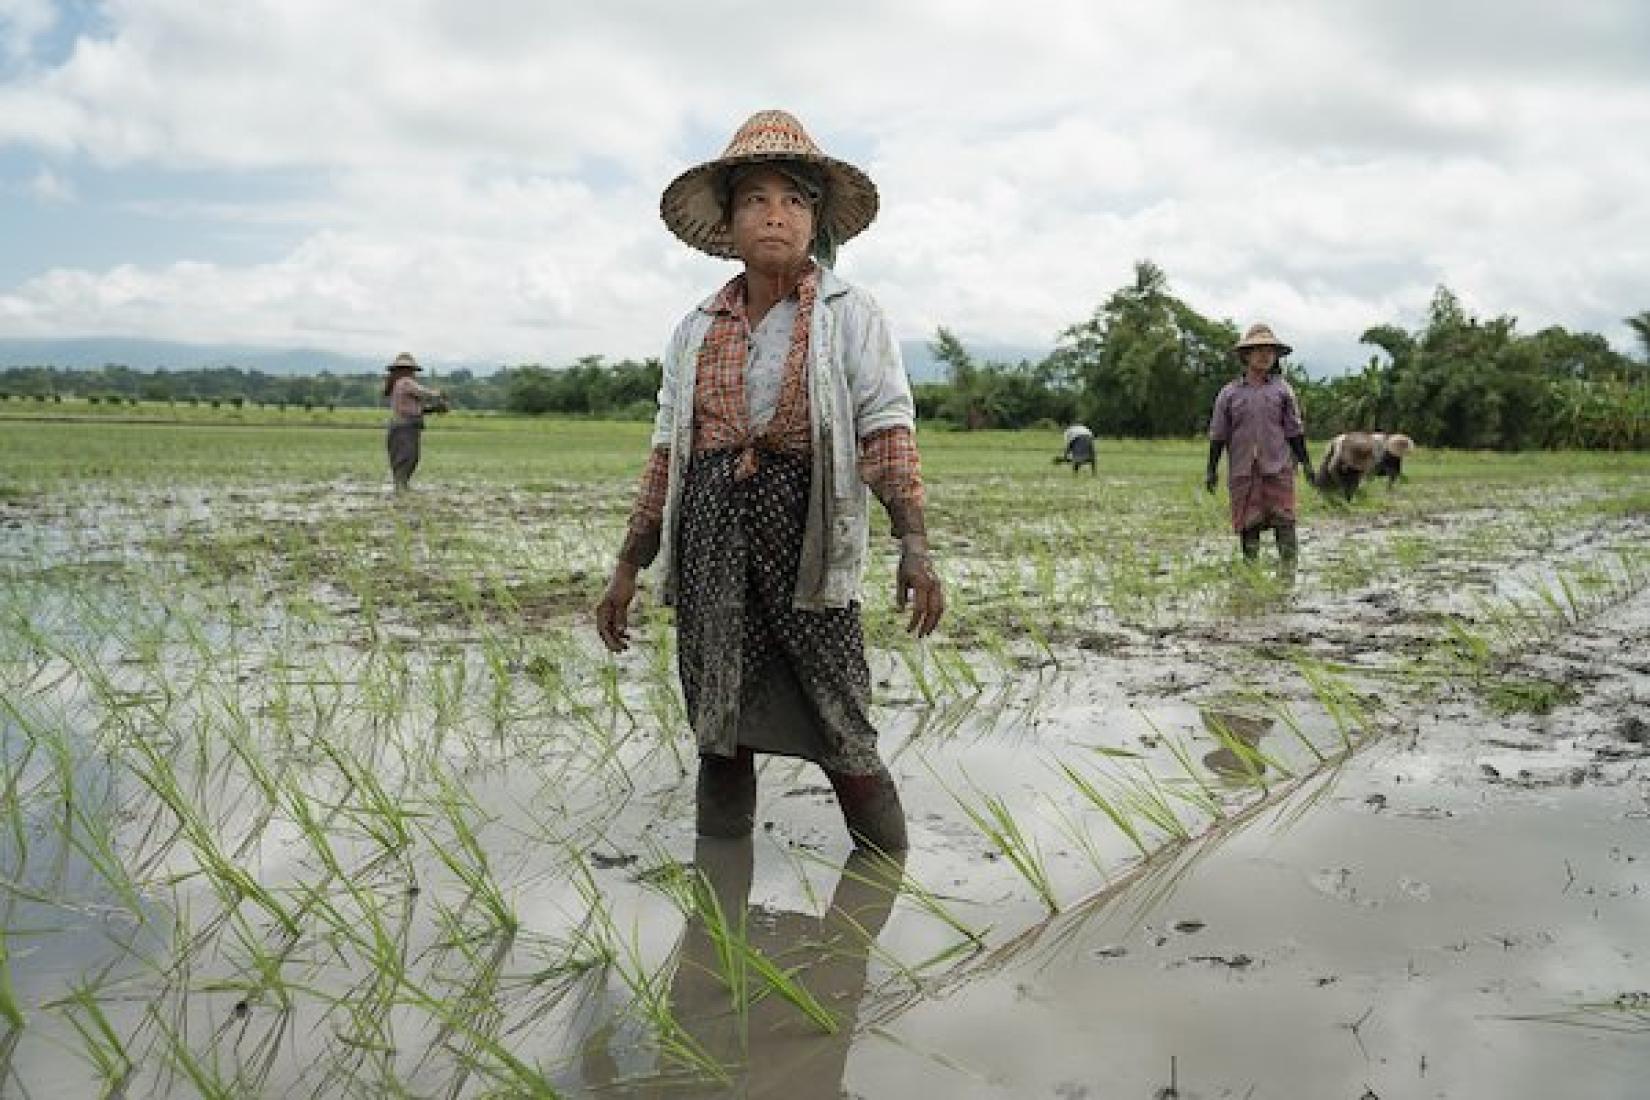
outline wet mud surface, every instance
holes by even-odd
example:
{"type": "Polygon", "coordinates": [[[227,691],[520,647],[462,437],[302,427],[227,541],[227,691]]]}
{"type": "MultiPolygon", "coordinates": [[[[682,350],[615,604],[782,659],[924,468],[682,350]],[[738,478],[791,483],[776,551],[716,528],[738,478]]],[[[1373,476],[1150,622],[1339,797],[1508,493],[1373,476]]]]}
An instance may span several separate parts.
{"type": "Polygon", "coordinates": [[[108,501],[32,498],[3,505],[0,554],[19,589],[6,639],[6,782],[24,808],[2,828],[10,974],[29,1021],[0,1059],[23,1096],[97,1091],[74,990],[88,990],[134,1058],[129,1095],[194,1095],[182,1050],[215,1060],[233,1095],[545,1095],[1387,1097],[1632,1096],[1649,1065],[1650,608],[1643,514],[1605,511],[1543,531],[1470,506],[1398,521],[1384,512],[1333,514],[1306,528],[1298,574],[1234,567],[1221,540],[1158,563],[1059,562],[981,544],[951,560],[957,616],[942,644],[917,648],[899,639],[883,593],[867,606],[880,729],[911,820],[912,852],[896,867],[852,855],[830,789],[811,765],[765,759],[752,842],[699,842],[692,834],[693,754],[681,722],[666,613],[644,607],[635,652],[610,663],[583,621],[616,538],[581,486],[421,502],[391,522],[382,492],[342,482],[290,492],[180,490],[108,501]],[[130,878],[102,871],[96,830],[63,812],[65,790],[103,826],[130,878]],[[189,832],[193,814],[222,850],[189,832]]]}
{"type": "Polygon", "coordinates": [[[1213,837],[966,968],[942,997],[888,1007],[849,1077],[865,1095],[935,1089],[954,1096],[1161,1096],[1172,1086],[1180,1097],[1510,1097],[1639,1095],[1650,1058],[1650,959],[1643,930],[1650,915],[1650,773],[1642,723],[1650,708],[1650,680],[1634,657],[1650,648],[1650,599],[1641,596],[1532,659],[1548,674],[1581,673],[1592,681],[1583,701],[1538,718],[1495,721],[1473,706],[1442,704],[1330,776],[1308,815],[1290,820],[1287,803],[1213,837]]]}

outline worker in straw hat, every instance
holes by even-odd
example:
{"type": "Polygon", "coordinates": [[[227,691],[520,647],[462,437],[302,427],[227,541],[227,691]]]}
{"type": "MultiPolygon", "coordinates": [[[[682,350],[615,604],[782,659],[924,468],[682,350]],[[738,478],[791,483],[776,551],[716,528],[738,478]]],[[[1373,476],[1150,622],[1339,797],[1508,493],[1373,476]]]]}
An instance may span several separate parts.
{"type": "Polygon", "coordinates": [[[409,353],[401,353],[386,368],[383,395],[389,399],[391,416],[388,427],[387,448],[394,486],[398,493],[409,489],[411,478],[419,463],[421,451],[421,435],[426,411],[446,411],[446,398],[441,391],[418,384],[414,376],[423,369],[409,353]]]}
{"type": "Polygon", "coordinates": [[[671,232],[692,248],[741,263],[741,272],[685,316],[666,349],[651,451],[618,561],[596,610],[598,632],[610,651],[624,651],[638,572],[658,560],[665,602],[676,607],[679,668],[687,712],[698,742],[697,826],[701,836],[746,836],[755,819],[755,752],[814,760],[827,772],[855,842],[888,851],[906,848],[906,828],[898,794],[877,749],[858,599],[868,539],[868,486],[887,510],[900,550],[894,594],[913,634],[927,636],[941,620],[945,599],[928,550],[912,396],[896,342],[882,311],[866,292],[843,281],[831,269],[837,248],[868,227],[879,208],[876,188],[860,169],[824,154],[793,116],[765,110],[743,123],[721,156],[685,171],[664,192],[660,212],[671,232]]]}
{"type": "Polygon", "coordinates": [[[1269,325],[1254,323],[1233,349],[1245,372],[1221,390],[1215,402],[1209,430],[1210,444],[1205,485],[1213,493],[1222,450],[1229,451],[1228,474],[1231,520],[1246,560],[1258,557],[1261,531],[1273,528],[1281,560],[1289,568],[1298,558],[1293,464],[1309,474],[1310,464],[1298,402],[1291,387],[1274,368],[1293,349],[1275,337],[1269,325]]]}

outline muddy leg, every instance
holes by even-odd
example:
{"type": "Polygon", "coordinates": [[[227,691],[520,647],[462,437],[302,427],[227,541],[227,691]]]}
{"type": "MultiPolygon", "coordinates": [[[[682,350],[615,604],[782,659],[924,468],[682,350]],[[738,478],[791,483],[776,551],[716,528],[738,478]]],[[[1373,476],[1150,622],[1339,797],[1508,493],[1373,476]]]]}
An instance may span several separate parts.
{"type": "Polygon", "coordinates": [[[756,793],[754,755],[750,749],[740,749],[736,756],[730,758],[711,755],[701,755],[696,790],[696,816],[697,832],[700,837],[733,838],[748,836],[753,830],[756,793]]]}
{"type": "Polygon", "coordinates": [[[1281,561],[1291,565],[1295,564],[1298,558],[1298,542],[1296,525],[1292,523],[1280,523],[1275,526],[1275,538],[1281,561]]]}
{"type": "Polygon", "coordinates": [[[908,845],[906,823],[902,805],[891,775],[885,768],[871,775],[852,775],[826,771],[837,795],[846,825],[857,846],[889,853],[905,851],[908,845]]]}
{"type": "Polygon", "coordinates": [[[1240,541],[1243,557],[1247,560],[1253,561],[1258,558],[1260,542],[1261,527],[1257,525],[1241,532],[1240,541]]]}

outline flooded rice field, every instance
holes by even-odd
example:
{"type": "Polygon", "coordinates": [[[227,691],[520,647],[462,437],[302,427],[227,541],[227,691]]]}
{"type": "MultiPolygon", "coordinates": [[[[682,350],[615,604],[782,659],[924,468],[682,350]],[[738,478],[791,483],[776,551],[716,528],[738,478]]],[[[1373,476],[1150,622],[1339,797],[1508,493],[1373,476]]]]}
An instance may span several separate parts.
{"type": "Polygon", "coordinates": [[[1098,479],[1048,470],[1053,434],[924,437],[935,540],[953,607],[935,640],[911,643],[890,608],[892,558],[873,561],[864,607],[883,741],[911,820],[912,851],[897,860],[852,851],[825,776],[808,764],[765,760],[753,841],[698,841],[693,834],[693,746],[680,706],[668,612],[649,600],[631,653],[609,658],[589,625],[647,444],[635,425],[463,424],[432,433],[418,490],[397,502],[379,481],[376,433],[247,432],[140,426],[0,425],[0,1096],[568,1096],[1519,1097],[1640,1095],[1650,1053],[1650,456],[1421,455],[1408,482],[1339,508],[1303,495],[1301,567],[1242,566],[1190,443],[1104,446],[1098,479]]]}

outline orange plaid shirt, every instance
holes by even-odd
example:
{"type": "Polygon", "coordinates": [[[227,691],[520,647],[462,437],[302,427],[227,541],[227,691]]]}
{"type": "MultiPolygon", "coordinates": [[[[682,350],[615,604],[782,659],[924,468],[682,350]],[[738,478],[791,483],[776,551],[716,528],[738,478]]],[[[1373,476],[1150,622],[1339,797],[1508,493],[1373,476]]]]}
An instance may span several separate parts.
{"type": "MultiPolygon", "coordinates": [[[[745,384],[751,336],[743,273],[729,282],[712,303],[716,316],[699,350],[694,385],[694,451],[749,448],[807,455],[811,449],[807,368],[809,336],[820,278],[817,266],[805,276],[796,291],[799,303],[776,410],[769,424],[759,433],[751,433],[745,384]]],[[[914,434],[903,426],[877,431],[859,440],[859,470],[862,479],[888,508],[905,503],[921,509],[926,498],[914,434]]],[[[654,447],[643,473],[629,523],[631,531],[646,534],[661,529],[667,495],[670,446],[654,447]]]]}

